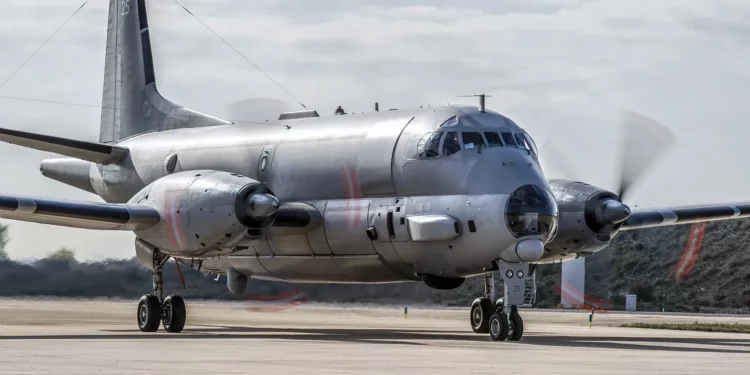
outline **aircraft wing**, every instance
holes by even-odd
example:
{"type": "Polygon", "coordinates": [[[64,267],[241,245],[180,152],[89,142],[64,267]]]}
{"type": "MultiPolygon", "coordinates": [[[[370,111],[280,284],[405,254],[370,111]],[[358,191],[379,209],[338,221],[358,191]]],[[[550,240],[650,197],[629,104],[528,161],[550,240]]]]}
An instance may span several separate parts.
{"type": "Polygon", "coordinates": [[[76,140],[33,133],[9,129],[0,128],[0,140],[5,142],[38,150],[50,152],[96,163],[105,164],[113,163],[123,158],[128,153],[128,149],[110,145],[76,140]]]}
{"type": "Polygon", "coordinates": [[[162,218],[152,206],[133,204],[117,204],[36,198],[4,195],[0,195],[0,218],[78,228],[105,230],[124,230],[131,231],[145,229],[158,223],[162,218]]]}
{"type": "Polygon", "coordinates": [[[750,203],[725,204],[712,204],[675,207],[632,208],[630,215],[623,225],[620,230],[632,230],[644,228],[675,225],[749,217],[750,217],[750,203]]]}

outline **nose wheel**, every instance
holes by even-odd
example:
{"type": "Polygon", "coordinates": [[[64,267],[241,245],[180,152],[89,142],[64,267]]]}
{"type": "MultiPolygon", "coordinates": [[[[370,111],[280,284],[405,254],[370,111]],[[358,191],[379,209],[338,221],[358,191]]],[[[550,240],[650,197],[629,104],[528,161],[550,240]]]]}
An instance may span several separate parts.
{"type": "Polygon", "coordinates": [[[523,304],[524,300],[525,275],[528,271],[528,264],[522,263],[507,263],[499,261],[500,273],[504,279],[504,297],[493,303],[494,299],[494,275],[485,275],[485,297],[478,298],[473,301],[470,312],[470,324],[474,332],[484,334],[488,333],[493,341],[520,341],[523,336],[524,328],[523,320],[518,312],[517,306],[523,304]]]}

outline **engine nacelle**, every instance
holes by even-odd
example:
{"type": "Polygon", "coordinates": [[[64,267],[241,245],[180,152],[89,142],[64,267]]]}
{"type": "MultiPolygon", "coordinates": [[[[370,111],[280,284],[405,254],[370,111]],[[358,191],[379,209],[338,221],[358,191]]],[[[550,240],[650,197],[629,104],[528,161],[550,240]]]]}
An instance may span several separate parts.
{"type": "Polygon", "coordinates": [[[616,194],[601,188],[581,182],[560,179],[549,181],[552,191],[558,206],[559,216],[557,233],[554,239],[545,246],[546,252],[542,261],[559,261],[582,255],[592,254],[605,248],[622,225],[630,213],[629,208],[621,202],[616,194]]]}
{"type": "Polygon", "coordinates": [[[232,173],[207,170],[196,170],[177,173],[158,179],[133,197],[128,203],[146,204],[155,208],[163,218],[158,225],[135,233],[139,238],[166,254],[180,256],[204,256],[208,254],[217,255],[230,251],[231,244],[246,234],[249,230],[259,233],[271,226],[275,218],[279,203],[271,191],[261,183],[248,177],[232,173]]]}

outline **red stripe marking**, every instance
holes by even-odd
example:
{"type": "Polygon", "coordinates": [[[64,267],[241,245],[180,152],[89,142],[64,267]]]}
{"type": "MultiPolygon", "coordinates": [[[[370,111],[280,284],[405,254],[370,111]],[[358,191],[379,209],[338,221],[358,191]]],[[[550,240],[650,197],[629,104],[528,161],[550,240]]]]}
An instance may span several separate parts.
{"type": "Polygon", "coordinates": [[[176,240],[174,236],[170,211],[171,210],[170,203],[171,202],[169,198],[171,194],[170,192],[165,192],[164,207],[163,211],[165,216],[166,227],[168,234],[169,241],[172,247],[176,247],[176,240]]]}
{"type": "Polygon", "coordinates": [[[181,202],[179,194],[175,194],[176,196],[176,207],[175,216],[177,223],[177,234],[175,235],[178,235],[181,241],[177,241],[179,242],[177,243],[182,242],[185,247],[187,246],[187,242],[184,233],[181,219],[180,210],[180,206],[181,202]]]}

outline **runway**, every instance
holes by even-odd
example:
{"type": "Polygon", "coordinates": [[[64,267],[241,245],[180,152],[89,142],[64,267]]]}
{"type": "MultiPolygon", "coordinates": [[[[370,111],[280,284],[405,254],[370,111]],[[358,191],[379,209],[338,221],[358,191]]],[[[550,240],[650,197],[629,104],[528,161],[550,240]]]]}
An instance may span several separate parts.
{"type": "Polygon", "coordinates": [[[244,303],[188,302],[188,325],[182,334],[142,334],[136,327],[136,301],[27,300],[0,300],[0,374],[142,374],[146,373],[179,374],[496,374],[504,373],[549,374],[747,374],[750,355],[750,335],[619,328],[619,324],[636,321],[667,322],[717,321],[750,323],[750,318],[649,314],[596,314],[593,328],[588,328],[588,312],[522,311],[526,328],[522,342],[492,342],[488,336],[472,333],[468,323],[468,308],[443,310],[409,307],[408,319],[404,317],[403,306],[386,307],[302,305],[279,311],[249,311],[244,303]]]}

